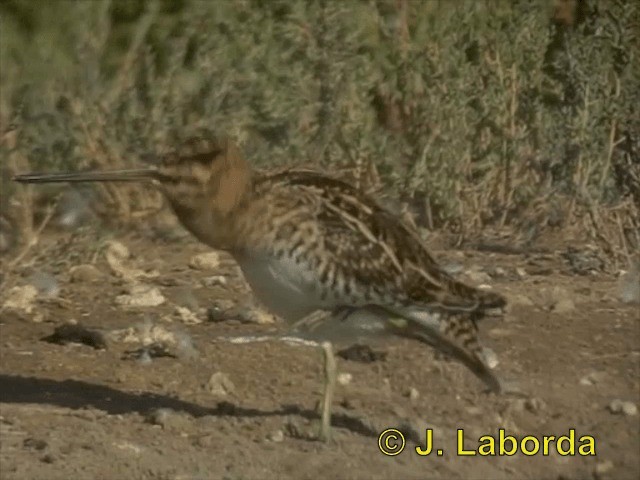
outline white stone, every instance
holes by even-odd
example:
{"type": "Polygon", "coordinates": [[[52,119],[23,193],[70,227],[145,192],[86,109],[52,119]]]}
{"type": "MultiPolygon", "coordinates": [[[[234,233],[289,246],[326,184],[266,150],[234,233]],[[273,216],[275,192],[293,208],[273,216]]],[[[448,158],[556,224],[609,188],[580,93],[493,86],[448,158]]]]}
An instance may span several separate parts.
{"type": "Polygon", "coordinates": [[[621,409],[623,414],[629,416],[633,416],[637,415],[638,411],[637,406],[632,402],[630,401],[626,401],[622,403],[622,407],[621,409]]]}
{"type": "Polygon", "coordinates": [[[280,443],[285,440],[283,439],[285,438],[284,433],[282,430],[277,430],[273,432],[272,432],[267,436],[268,440],[269,440],[275,443],[280,443]]]}
{"type": "Polygon", "coordinates": [[[38,295],[38,289],[32,285],[26,285],[24,286],[16,286],[10,289],[7,293],[6,298],[3,304],[3,308],[20,311],[27,313],[31,313],[34,307],[34,303],[38,295]]]}
{"type": "Polygon", "coordinates": [[[157,287],[153,287],[146,285],[139,284],[131,286],[130,293],[117,296],[115,300],[116,304],[128,307],[154,307],[163,304],[166,300],[165,298],[157,287]]]}
{"type": "Polygon", "coordinates": [[[205,252],[207,253],[198,254],[192,257],[189,262],[189,266],[194,269],[199,270],[212,270],[217,268],[220,264],[220,256],[218,252],[205,252]]]}
{"type": "Polygon", "coordinates": [[[352,382],[353,377],[351,373],[342,372],[344,373],[339,373],[337,376],[337,383],[343,386],[345,386],[352,382]]]}
{"type": "Polygon", "coordinates": [[[210,393],[215,396],[226,396],[233,393],[236,390],[234,385],[225,373],[221,372],[217,372],[212,374],[209,380],[205,386],[206,390],[210,393]]]}
{"type": "Polygon", "coordinates": [[[483,355],[485,360],[485,362],[490,369],[492,369],[496,368],[499,363],[499,360],[497,354],[491,349],[485,346],[482,350],[483,355]]]}
{"type": "Polygon", "coordinates": [[[252,307],[239,308],[238,315],[239,319],[243,322],[250,323],[254,323],[262,325],[268,324],[272,324],[276,322],[276,317],[272,314],[261,308],[252,307]]]}
{"type": "Polygon", "coordinates": [[[111,255],[114,257],[121,259],[126,259],[130,257],[130,253],[127,247],[123,244],[117,241],[113,240],[108,242],[106,251],[107,255],[111,255]]]}
{"type": "Polygon", "coordinates": [[[226,286],[228,282],[227,278],[223,275],[216,275],[212,276],[206,277],[201,280],[202,285],[206,287],[222,286],[226,286]]]}
{"type": "Polygon", "coordinates": [[[191,325],[198,324],[202,323],[202,321],[194,312],[189,309],[185,307],[179,306],[175,306],[175,314],[183,323],[191,325]]]}
{"type": "Polygon", "coordinates": [[[517,267],[516,270],[517,275],[521,278],[523,278],[527,276],[527,273],[525,269],[521,267],[517,267]]]}

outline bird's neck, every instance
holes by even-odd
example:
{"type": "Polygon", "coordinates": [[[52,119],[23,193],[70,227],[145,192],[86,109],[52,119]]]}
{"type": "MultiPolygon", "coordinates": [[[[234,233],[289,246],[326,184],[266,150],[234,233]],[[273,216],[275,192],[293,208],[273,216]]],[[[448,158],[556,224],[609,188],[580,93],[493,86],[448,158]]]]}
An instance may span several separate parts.
{"type": "Polygon", "coordinates": [[[209,209],[213,212],[216,217],[226,217],[236,215],[244,202],[245,203],[250,199],[252,192],[252,170],[248,163],[240,156],[233,158],[226,158],[215,165],[206,192],[206,202],[209,209]]]}

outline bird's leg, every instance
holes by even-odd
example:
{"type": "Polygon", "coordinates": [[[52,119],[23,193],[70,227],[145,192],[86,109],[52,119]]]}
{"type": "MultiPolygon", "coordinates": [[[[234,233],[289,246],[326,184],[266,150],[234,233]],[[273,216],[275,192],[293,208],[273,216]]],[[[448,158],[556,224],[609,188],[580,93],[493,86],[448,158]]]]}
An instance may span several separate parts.
{"type": "Polygon", "coordinates": [[[321,421],[319,433],[319,439],[326,442],[330,439],[331,421],[331,411],[332,401],[334,393],[337,374],[337,370],[336,361],[331,343],[324,341],[321,345],[323,355],[324,371],[324,386],[323,397],[321,405],[321,421]]]}
{"type": "Polygon", "coordinates": [[[332,345],[329,341],[323,341],[319,343],[317,340],[312,340],[314,331],[322,328],[324,323],[331,320],[336,312],[321,310],[317,310],[296,322],[287,329],[286,333],[281,333],[273,336],[251,337],[237,337],[230,340],[236,343],[247,343],[259,341],[264,341],[272,339],[277,340],[283,340],[310,337],[309,343],[320,347],[323,357],[323,367],[324,381],[323,396],[319,406],[319,412],[321,419],[318,435],[318,439],[322,441],[326,441],[330,440],[332,402],[334,393],[337,376],[337,366],[332,345]]]}
{"type": "MultiPolygon", "coordinates": [[[[322,401],[320,403],[319,412],[321,419],[318,435],[318,439],[322,441],[328,441],[330,438],[331,422],[331,413],[332,403],[337,375],[337,367],[332,345],[329,341],[322,341],[319,345],[322,351],[323,359],[323,364],[324,384],[322,401]]],[[[314,332],[322,328],[325,323],[334,319],[337,312],[322,310],[316,310],[291,326],[289,332],[299,335],[314,337],[314,332]]]]}

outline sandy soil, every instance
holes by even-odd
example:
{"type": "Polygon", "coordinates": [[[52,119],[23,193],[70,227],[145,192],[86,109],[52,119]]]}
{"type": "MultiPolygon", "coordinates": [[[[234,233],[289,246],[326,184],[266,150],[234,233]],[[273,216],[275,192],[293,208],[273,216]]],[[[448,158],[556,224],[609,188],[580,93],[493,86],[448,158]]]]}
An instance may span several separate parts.
{"type": "MultiPolygon", "coordinates": [[[[25,266],[13,285],[36,284],[40,290],[29,311],[5,308],[0,315],[0,475],[2,479],[234,479],[399,478],[541,479],[640,478],[640,416],[632,411],[640,401],[640,326],[638,307],[619,301],[618,279],[602,272],[578,276],[559,252],[536,255],[504,255],[474,252],[434,251],[440,261],[461,264],[475,282],[487,283],[513,300],[505,318],[487,318],[481,326],[485,343],[497,354],[499,375],[517,385],[525,395],[496,395],[485,393],[481,384],[460,365],[437,356],[423,345],[393,338],[358,357],[337,360],[342,376],[335,398],[333,440],[326,445],[311,439],[319,418],[315,410],[322,391],[321,355],[317,349],[276,342],[232,344],[225,337],[270,333],[283,328],[278,323],[239,321],[240,316],[204,313],[216,300],[234,304],[247,295],[231,261],[223,257],[219,267],[189,268],[190,258],[208,250],[187,237],[171,241],[120,235],[117,239],[131,251],[120,272],[107,264],[102,251],[81,245],[92,254],[74,255],[77,245],[48,250],[25,266]],[[496,436],[500,428],[520,439],[525,436],[566,435],[575,428],[576,452],[580,437],[593,436],[596,456],[560,456],[552,442],[550,455],[464,456],[456,455],[457,429],[464,429],[464,449],[477,448],[481,435],[496,436]],[[75,343],[60,345],[46,340],[56,328],[72,321],[105,333],[106,349],[75,343]],[[123,307],[115,299],[130,288],[131,274],[140,283],[156,287],[167,301],[153,307],[123,307]],[[396,428],[406,436],[406,449],[396,457],[381,454],[377,437],[386,428],[396,428]],[[153,327],[180,341],[137,352],[144,332],[150,337],[153,327]],[[434,445],[444,455],[417,456],[414,447],[425,440],[427,427],[433,429],[434,445]],[[96,271],[71,274],[71,267],[95,261],[96,271]],[[157,270],[157,276],[146,278],[134,269],[157,270]]],[[[55,246],[65,235],[45,241],[55,246]]]]}

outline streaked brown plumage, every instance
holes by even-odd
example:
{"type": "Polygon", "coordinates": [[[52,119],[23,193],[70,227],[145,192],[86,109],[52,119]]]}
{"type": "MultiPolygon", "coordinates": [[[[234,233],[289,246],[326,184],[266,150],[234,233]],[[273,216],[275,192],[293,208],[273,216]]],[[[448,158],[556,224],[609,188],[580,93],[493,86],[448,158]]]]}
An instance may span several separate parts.
{"type": "MultiPolygon", "coordinates": [[[[363,313],[386,323],[386,331],[427,342],[459,359],[494,390],[500,391],[500,382],[485,365],[477,337],[476,321],[486,309],[503,307],[506,301],[500,295],[475,289],[457,281],[442,270],[429,253],[416,230],[377,204],[373,199],[347,183],[312,170],[292,169],[272,173],[254,172],[232,142],[196,138],[185,143],[178,151],[165,157],[157,168],[108,172],[17,175],[16,181],[33,183],[79,181],[151,180],[160,188],[183,225],[202,242],[214,248],[228,251],[234,256],[257,297],[271,310],[290,323],[300,322],[322,309],[346,319],[354,312],[363,313]]],[[[328,433],[328,412],[323,413],[323,436],[328,433]]],[[[330,399],[325,395],[327,410],[330,399]]]]}

